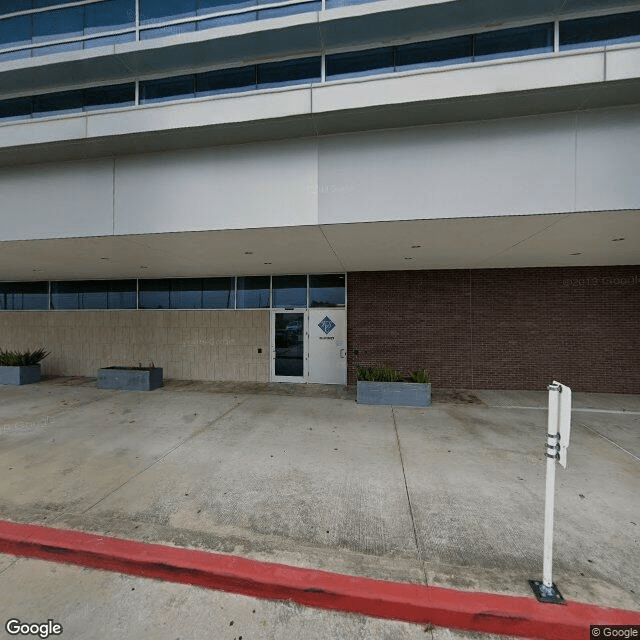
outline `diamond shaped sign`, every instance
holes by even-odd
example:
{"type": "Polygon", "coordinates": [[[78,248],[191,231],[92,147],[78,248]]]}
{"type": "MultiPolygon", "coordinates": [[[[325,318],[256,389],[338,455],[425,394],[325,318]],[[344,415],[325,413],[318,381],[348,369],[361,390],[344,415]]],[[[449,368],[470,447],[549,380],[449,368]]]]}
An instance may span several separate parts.
{"type": "Polygon", "coordinates": [[[325,316],[318,325],[321,330],[326,334],[329,334],[336,326],[334,322],[327,316],[325,316]]]}

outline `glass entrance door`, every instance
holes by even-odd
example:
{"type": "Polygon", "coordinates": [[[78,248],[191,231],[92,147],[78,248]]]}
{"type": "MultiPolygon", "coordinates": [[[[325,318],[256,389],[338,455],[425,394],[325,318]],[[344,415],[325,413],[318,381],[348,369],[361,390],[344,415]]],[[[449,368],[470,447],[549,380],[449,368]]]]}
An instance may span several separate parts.
{"type": "Polygon", "coordinates": [[[273,379],[280,381],[286,381],[301,382],[305,381],[307,375],[306,320],[306,314],[304,310],[273,311],[272,322],[273,340],[272,369],[273,379]]]}

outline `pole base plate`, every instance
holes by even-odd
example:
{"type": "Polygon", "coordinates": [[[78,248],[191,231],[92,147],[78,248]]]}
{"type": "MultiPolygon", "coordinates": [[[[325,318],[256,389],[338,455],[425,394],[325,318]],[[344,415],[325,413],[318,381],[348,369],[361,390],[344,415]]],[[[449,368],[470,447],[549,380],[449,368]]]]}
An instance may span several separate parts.
{"type": "Polygon", "coordinates": [[[559,591],[555,583],[550,587],[545,586],[542,581],[532,580],[528,580],[534,594],[539,602],[557,604],[564,604],[565,600],[559,591]]]}

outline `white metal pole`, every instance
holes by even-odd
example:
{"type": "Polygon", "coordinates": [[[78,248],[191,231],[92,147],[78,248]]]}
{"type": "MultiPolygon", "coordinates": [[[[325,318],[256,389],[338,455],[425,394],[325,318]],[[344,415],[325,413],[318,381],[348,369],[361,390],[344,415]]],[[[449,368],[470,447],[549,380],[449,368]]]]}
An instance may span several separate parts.
{"type": "Polygon", "coordinates": [[[557,385],[549,385],[549,406],[548,413],[546,491],[545,506],[544,537],[543,568],[543,586],[549,588],[553,588],[552,577],[553,529],[555,481],[556,453],[557,453],[558,437],[559,395],[561,387],[557,385]]]}

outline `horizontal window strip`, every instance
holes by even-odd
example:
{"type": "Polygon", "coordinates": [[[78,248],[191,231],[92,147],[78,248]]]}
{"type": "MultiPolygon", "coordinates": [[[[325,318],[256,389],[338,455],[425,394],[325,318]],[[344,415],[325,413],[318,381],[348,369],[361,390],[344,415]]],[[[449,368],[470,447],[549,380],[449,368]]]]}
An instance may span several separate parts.
{"type": "MultiPolygon", "coordinates": [[[[552,22],[529,26],[503,29],[443,39],[325,55],[325,79],[329,81],[356,77],[503,58],[554,52],[554,26],[552,22]]],[[[322,77],[321,56],[271,62],[234,68],[143,81],[139,81],[139,104],[191,99],[221,94],[320,82],[322,77]]],[[[53,115],[135,105],[135,82],[109,87],[93,88],[18,98],[0,101],[0,120],[22,120],[53,115]]],[[[640,11],[560,22],[560,48],[593,46],[605,42],[640,41],[640,11]]],[[[132,32],[88,40],[46,45],[40,49],[0,52],[0,61],[53,52],[133,40],[136,35],[132,32]]],[[[9,35],[3,31],[5,21],[0,20],[0,44],[9,37],[15,45],[24,41],[25,33],[19,29],[9,35]]],[[[96,9],[100,4],[81,6],[94,8],[96,25],[107,24],[106,1],[101,13],[96,9]]],[[[133,0],[108,0],[110,7],[119,7],[119,12],[133,0]]],[[[228,7],[227,0],[215,3],[211,0],[206,7],[228,7]]]]}
{"type": "Polygon", "coordinates": [[[49,116],[54,115],[86,112],[101,109],[134,106],[135,102],[135,82],[123,84],[52,93],[0,101],[0,120],[22,120],[49,116]]]}
{"type": "Polygon", "coordinates": [[[295,307],[342,307],[346,305],[345,284],[346,274],[324,274],[317,275],[261,276],[104,280],[55,281],[35,282],[0,282],[0,311],[49,310],[151,309],[165,310],[180,309],[259,309],[295,307]]]}

